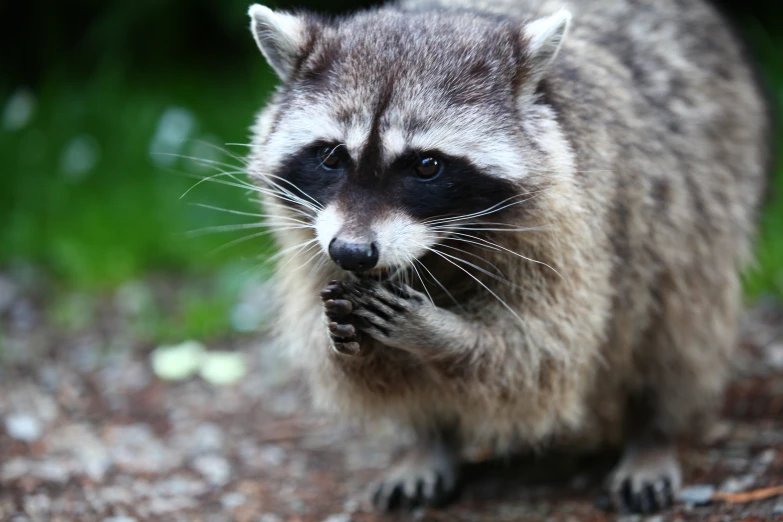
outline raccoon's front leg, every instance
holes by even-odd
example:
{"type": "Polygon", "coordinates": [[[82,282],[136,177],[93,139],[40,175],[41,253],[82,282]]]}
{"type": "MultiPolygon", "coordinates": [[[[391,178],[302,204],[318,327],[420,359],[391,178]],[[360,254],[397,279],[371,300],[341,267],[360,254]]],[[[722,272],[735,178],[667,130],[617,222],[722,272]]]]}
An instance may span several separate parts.
{"type": "Polygon", "coordinates": [[[419,434],[419,439],[413,447],[375,482],[370,487],[370,500],[374,508],[384,511],[415,508],[421,506],[440,507],[452,501],[457,495],[459,463],[459,445],[458,438],[454,432],[449,430],[440,431],[436,428],[419,434]]]}
{"type": "Polygon", "coordinates": [[[629,443],[619,464],[610,476],[608,486],[615,509],[623,513],[637,513],[648,514],[669,508],[674,504],[676,496],[682,484],[682,474],[678,463],[676,447],[672,441],[650,437],[637,437],[629,443]]]}

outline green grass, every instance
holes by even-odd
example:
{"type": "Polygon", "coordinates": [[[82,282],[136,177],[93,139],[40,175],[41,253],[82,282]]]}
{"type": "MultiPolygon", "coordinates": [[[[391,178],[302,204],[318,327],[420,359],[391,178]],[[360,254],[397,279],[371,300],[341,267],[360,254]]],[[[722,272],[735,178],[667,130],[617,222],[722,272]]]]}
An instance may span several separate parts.
{"type": "MultiPolygon", "coordinates": [[[[771,294],[783,298],[783,132],[779,132],[775,146],[777,153],[777,161],[775,171],[771,173],[770,184],[770,198],[764,208],[756,252],[756,263],[747,273],[745,279],[746,292],[749,297],[754,298],[764,294],[771,294]]],[[[777,104],[779,118],[782,113],[783,104],[783,35],[771,36],[761,25],[751,21],[747,25],[753,46],[761,68],[769,84],[771,94],[777,104]]]]}
{"type": "MultiPolygon", "coordinates": [[[[28,126],[14,132],[4,131],[0,143],[0,265],[23,260],[42,266],[61,280],[79,287],[113,286],[151,270],[169,270],[181,273],[209,273],[229,260],[244,259],[249,263],[270,251],[265,239],[251,240],[213,255],[215,248],[237,237],[228,235],[190,237],[186,232],[212,225],[252,220],[193,206],[196,201],[224,208],[251,211],[255,208],[243,190],[205,182],[183,199],[179,198],[194,182],[193,176],[213,173],[186,159],[150,154],[150,146],[160,119],[167,110],[182,108],[194,117],[194,128],[178,153],[238,163],[228,155],[202,144],[203,139],[222,147],[229,142],[246,143],[254,112],[261,106],[272,85],[270,76],[219,78],[181,73],[167,77],[137,78],[128,83],[106,75],[85,85],[72,85],[60,79],[49,79],[36,95],[38,107],[28,126]],[[78,159],[79,143],[98,159],[93,168],[83,173],[68,173],[68,151],[78,159]]],[[[227,147],[231,153],[245,155],[245,147],[227,147]]]]}

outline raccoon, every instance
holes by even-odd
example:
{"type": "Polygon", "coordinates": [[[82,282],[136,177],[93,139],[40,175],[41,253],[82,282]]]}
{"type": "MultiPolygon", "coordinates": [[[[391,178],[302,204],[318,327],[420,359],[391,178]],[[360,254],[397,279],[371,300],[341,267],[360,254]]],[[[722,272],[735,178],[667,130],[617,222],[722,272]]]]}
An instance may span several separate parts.
{"type": "Polygon", "coordinates": [[[307,374],[316,406],[351,419],[390,419],[417,435],[411,451],[372,487],[372,502],[380,509],[443,503],[456,489],[461,454],[467,445],[482,444],[502,454],[525,448],[591,448],[624,444],[625,453],[606,483],[616,509],[644,513],[670,507],[682,482],[675,445],[701,436],[708,427],[726,381],[742,305],[740,271],[749,262],[769,152],[768,107],[745,53],[724,20],[702,0],[582,0],[575,2],[520,0],[408,0],[335,18],[250,7],[253,38],[282,83],[255,122],[248,171],[262,197],[280,248],[280,339],[307,374]]]}

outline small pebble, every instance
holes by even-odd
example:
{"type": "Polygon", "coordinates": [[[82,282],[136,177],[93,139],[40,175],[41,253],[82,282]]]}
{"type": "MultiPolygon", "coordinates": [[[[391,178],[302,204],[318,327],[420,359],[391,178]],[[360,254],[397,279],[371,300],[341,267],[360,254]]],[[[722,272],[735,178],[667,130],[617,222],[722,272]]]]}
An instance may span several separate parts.
{"type": "Polygon", "coordinates": [[[738,493],[747,490],[755,483],[756,479],[753,475],[747,475],[740,477],[731,477],[725,480],[720,486],[718,490],[722,492],[733,493],[738,493]]]}
{"type": "Polygon", "coordinates": [[[220,500],[221,504],[224,509],[230,510],[238,507],[242,505],[247,501],[247,497],[243,494],[238,492],[230,492],[223,495],[220,500]]]}
{"type": "Polygon", "coordinates": [[[679,497],[680,502],[695,505],[703,505],[709,503],[715,491],[715,487],[708,485],[694,485],[683,488],[680,492],[679,497]]]}
{"type": "Polygon", "coordinates": [[[132,517],[120,516],[115,516],[113,517],[109,517],[102,519],[102,522],[137,522],[137,519],[132,517]]]}
{"type": "Polygon", "coordinates": [[[17,295],[18,291],[17,285],[9,279],[3,276],[0,276],[0,313],[6,310],[14,301],[17,295]]]}
{"type": "Polygon", "coordinates": [[[43,427],[41,421],[29,414],[10,414],[5,419],[5,428],[8,435],[14,439],[29,443],[40,439],[43,434],[43,427]]]}
{"type": "Polygon", "coordinates": [[[212,455],[203,455],[194,459],[192,463],[193,468],[197,470],[212,486],[223,486],[228,482],[231,476],[231,467],[227,460],[221,457],[212,455]]]}
{"type": "Polygon", "coordinates": [[[773,449],[767,449],[758,455],[753,463],[762,468],[766,468],[774,462],[776,457],[776,451],[773,449]]]}
{"type": "Polygon", "coordinates": [[[777,370],[783,370],[783,343],[777,343],[767,346],[766,351],[766,362],[772,369],[777,370]]]}
{"type": "Polygon", "coordinates": [[[360,508],[360,504],[358,500],[354,499],[349,499],[344,502],[343,507],[344,512],[349,513],[353,513],[357,512],[360,508]]]}
{"type": "Polygon", "coordinates": [[[351,520],[350,515],[343,513],[339,513],[341,514],[335,514],[331,515],[325,519],[324,518],[324,522],[351,522],[351,520]]]}

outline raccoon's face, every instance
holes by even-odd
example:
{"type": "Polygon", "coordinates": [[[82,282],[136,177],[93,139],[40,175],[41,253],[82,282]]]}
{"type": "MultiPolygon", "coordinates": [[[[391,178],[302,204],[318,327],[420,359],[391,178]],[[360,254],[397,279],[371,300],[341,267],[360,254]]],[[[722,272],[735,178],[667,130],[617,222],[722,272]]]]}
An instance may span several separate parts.
{"type": "Polygon", "coordinates": [[[295,16],[255,5],[250,10],[252,31],[262,52],[283,81],[274,104],[259,124],[253,171],[277,179],[304,200],[313,203],[315,235],[321,247],[341,269],[354,272],[381,271],[408,266],[446,236],[459,232],[455,224],[472,223],[518,197],[533,166],[525,162],[531,152],[520,123],[525,104],[534,103],[536,87],[546,66],[556,55],[571,15],[564,11],[527,24],[486,18],[470,13],[401,12],[385,8],[330,22],[310,15],[295,16]]]}

